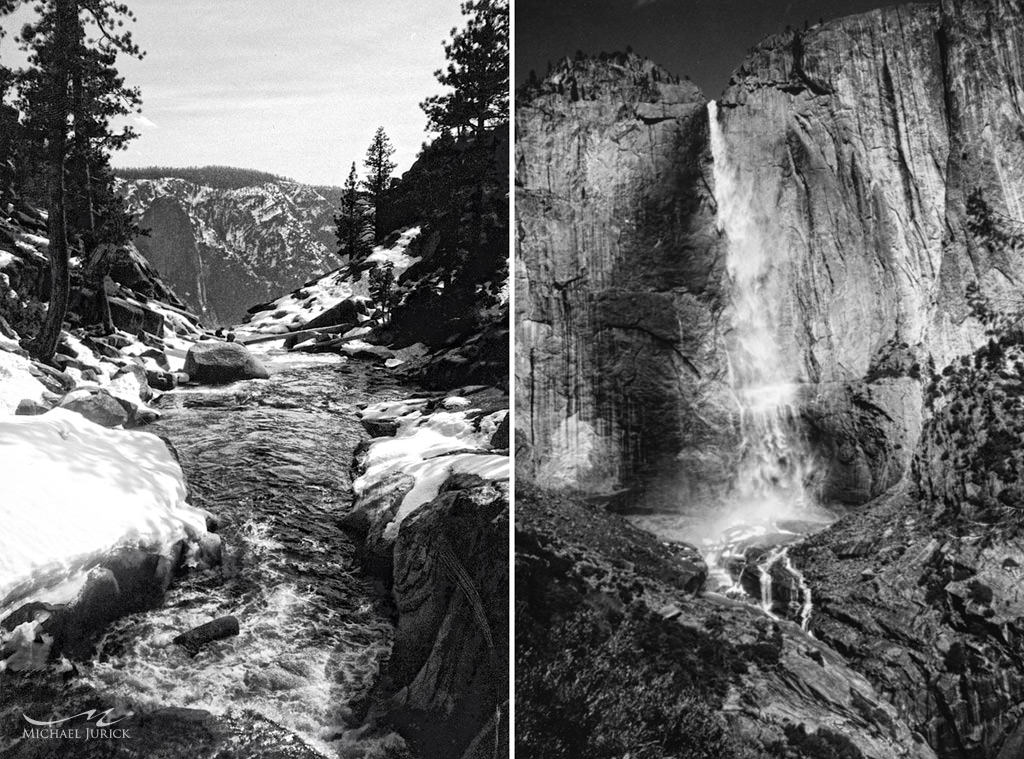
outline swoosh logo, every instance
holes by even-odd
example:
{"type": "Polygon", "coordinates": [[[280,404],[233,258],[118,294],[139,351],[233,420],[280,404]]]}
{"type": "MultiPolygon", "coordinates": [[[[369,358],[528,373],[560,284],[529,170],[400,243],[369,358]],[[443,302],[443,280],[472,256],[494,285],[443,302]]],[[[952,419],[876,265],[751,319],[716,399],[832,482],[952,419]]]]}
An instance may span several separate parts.
{"type": "Polygon", "coordinates": [[[97,727],[106,727],[117,723],[127,718],[127,715],[110,721],[109,716],[114,710],[111,708],[100,712],[96,710],[89,710],[64,718],[45,721],[33,719],[26,714],[23,714],[24,719],[29,723],[36,726],[47,727],[52,727],[83,716],[88,720],[96,720],[97,727]],[[96,719],[97,714],[101,716],[96,719]]]}

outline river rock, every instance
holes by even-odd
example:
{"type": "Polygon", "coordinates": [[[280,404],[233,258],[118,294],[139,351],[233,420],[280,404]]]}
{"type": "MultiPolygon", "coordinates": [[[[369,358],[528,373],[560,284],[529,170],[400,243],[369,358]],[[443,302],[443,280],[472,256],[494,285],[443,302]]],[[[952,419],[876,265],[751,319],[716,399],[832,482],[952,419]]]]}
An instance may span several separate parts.
{"type": "Polygon", "coordinates": [[[67,393],[58,404],[59,407],[78,413],[93,422],[105,427],[115,427],[128,425],[131,415],[122,402],[107,391],[100,388],[83,388],[67,393]]]}
{"type": "Polygon", "coordinates": [[[120,386],[126,392],[136,396],[142,401],[149,401],[153,395],[148,379],[150,374],[141,364],[131,363],[119,369],[111,379],[111,384],[120,386]]]}
{"type": "MultiPolygon", "coordinates": [[[[64,654],[73,657],[86,657],[90,655],[97,637],[110,622],[122,616],[152,607],[159,602],[180,565],[183,554],[183,542],[178,542],[166,553],[129,548],[120,549],[104,559],[88,573],[81,590],[68,602],[59,604],[32,602],[18,608],[4,618],[1,624],[4,629],[11,630],[24,623],[38,631],[37,639],[44,642],[44,649],[36,659],[40,665],[49,657],[64,654]]],[[[12,642],[0,655],[1,659],[18,655],[12,642]]]]}
{"type": "Polygon", "coordinates": [[[15,412],[16,415],[38,415],[46,413],[49,409],[46,405],[32,399],[24,399],[19,402],[15,412]]]}
{"type": "Polygon", "coordinates": [[[381,437],[394,437],[400,426],[398,419],[372,419],[360,418],[360,422],[369,435],[374,438],[381,437]]]}
{"type": "Polygon", "coordinates": [[[147,383],[154,389],[162,391],[169,391],[175,388],[177,383],[175,374],[168,371],[162,371],[150,369],[146,371],[147,383]]]}
{"type": "Polygon", "coordinates": [[[192,381],[207,384],[220,384],[249,379],[267,379],[269,374],[262,364],[252,355],[244,345],[236,342],[206,341],[197,343],[190,347],[186,356],[184,371],[192,381]]]}
{"type": "Polygon", "coordinates": [[[174,638],[173,642],[193,652],[211,642],[238,635],[240,631],[239,622],[235,616],[227,615],[210,621],[179,635],[174,638]]]}

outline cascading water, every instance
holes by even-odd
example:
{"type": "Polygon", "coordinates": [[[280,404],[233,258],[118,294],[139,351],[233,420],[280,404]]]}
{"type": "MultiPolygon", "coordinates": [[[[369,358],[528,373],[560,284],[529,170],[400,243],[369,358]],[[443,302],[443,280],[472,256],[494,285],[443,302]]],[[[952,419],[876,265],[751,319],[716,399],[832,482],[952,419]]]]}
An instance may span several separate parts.
{"type": "MultiPolygon", "coordinates": [[[[784,278],[779,276],[786,262],[786,251],[780,235],[775,232],[769,200],[759,195],[753,167],[733,160],[718,117],[717,102],[711,101],[708,106],[711,151],[713,156],[718,228],[727,240],[727,268],[732,290],[732,328],[727,349],[729,387],[738,409],[740,444],[736,472],[724,506],[702,536],[714,584],[717,579],[720,589],[737,589],[736,563],[745,561],[745,551],[753,545],[776,546],[791,542],[807,532],[806,523],[830,521],[807,495],[805,484],[812,470],[812,456],[798,433],[795,416],[799,371],[779,345],[781,304],[785,304],[784,278]]],[[[761,605],[770,611],[772,599],[769,564],[784,555],[770,550],[763,563],[761,605]]]]}

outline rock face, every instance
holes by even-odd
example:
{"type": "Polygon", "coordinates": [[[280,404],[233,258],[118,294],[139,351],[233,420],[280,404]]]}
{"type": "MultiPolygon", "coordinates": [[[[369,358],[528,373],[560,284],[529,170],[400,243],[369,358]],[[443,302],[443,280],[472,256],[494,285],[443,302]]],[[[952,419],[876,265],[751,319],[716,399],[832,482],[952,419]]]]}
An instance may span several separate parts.
{"type": "MultiPolygon", "coordinates": [[[[749,182],[751,210],[777,248],[768,277],[779,296],[773,315],[784,360],[811,397],[847,384],[899,376],[914,378],[913,364],[942,366],[983,339],[979,323],[970,316],[964,289],[975,279],[987,296],[1004,297],[1024,282],[1024,259],[982,246],[968,221],[967,200],[978,191],[997,212],[1024,219],[1024,154],[1017,103],[1024,75],[1011,51],[1024,46],[1024,17],[1016,4],[999,0],[974,0],[884,9],[769,38],[738,68],[716,111],[726,148],[749,182]],[[900,373],[894,349],[914,358],[900,373]]],[[[729,283],[710,190],[716,178],[708,148],[709,123],[701,94],[633,56],[566,62],[517,106],[518,309],[519,459],[526,475],[587,490],[609,490],[643,481],[653,469],[680,469],[684,494],[722,479],[737,425],[724,388],[727,378],[723,346],[731,334],[729,283]]],[[[896,475],[870,482],[839,467],[831,487],[841,499],[861,501],[896,475]]],[[[842,451],[849,419],[818,429],[822,456],[871,459],[875,453],[842,451]]],[[[913,450],[913,428],[880,446],[893,450],[913,450]]],[[[855,390],[835,400],[837,412],[856,404],[855,390]]]]}
{"type": "Polygon", "coordinates": [[[184,370],[191,380],[201,383],[220,384],[249,379],[265,379],[269,377],[267,370],[249,351],[244,345],[232,342],[208,341],[194,344],[190,347],[186,356],[184,370]]]}
{"type": "Polygon", "coordinates": [[[507,593],[509,580],[507,563],[495,559],[508,553],[509,505],[507,487],[489,485],[475,478],[452,478],[438,497],[408,519],[398,537],[395,552],[393,595],[399,615],[394,651],[384,676],[394,690],[390,700],[390,717],[428,759],[463,755],[470,743],[481,746],[479,756],[487,756],[497,740],[508,741],[507,671],[509,627],[507,593]]]}
{"type": "Polygon", "coordinates": [[[286,181],[270,182],[257,186],[234,189],[221,189],[198,185],[180,178],[126,180],[120,185],[131,211],[138,215],[140,226],[151,233],[136,240],[139,250],[206,325],[241,323],[248,307],[298,287],[314,273],[324,272],[337,267],[333,229],[334,202],[310,187],[286,181]]]}
{"type": "Polygon", "coordinates": [[[516,193],[518,228],[516,356],[518,460],[525,471],[549,483],[608,490],[642,470],[662,470],[683,449],[698,443],[709,425],[685,428],[691,421],[722,416],[708,387],[719,383],[726,369],[714,349],[714,331],[721,293],[723,266],[711,195],[705,100],[697,88],[632,55],[597,61],[581,60],[563,66],[517,108],[516,193]]]}
{"type": "Polygon", "coordinates": [[[361,422],[374,439],[355,453],[353,464],[355,503],[344,519],[347,527],[363,536],[363,563],[390,587],[396,608],[396,635],[392,655],[377,684],[368,722],[383,721],[392,725],[426,759],[456,756],[478,759],[507,753],[509,730],[507,641],[509,630],[508,607],[509,464],[506,450],[494,450],[502,423],[507,423],[508,396],[494,388],[465,387],[448,396],[377,403],[361,411],[361,422]]]}

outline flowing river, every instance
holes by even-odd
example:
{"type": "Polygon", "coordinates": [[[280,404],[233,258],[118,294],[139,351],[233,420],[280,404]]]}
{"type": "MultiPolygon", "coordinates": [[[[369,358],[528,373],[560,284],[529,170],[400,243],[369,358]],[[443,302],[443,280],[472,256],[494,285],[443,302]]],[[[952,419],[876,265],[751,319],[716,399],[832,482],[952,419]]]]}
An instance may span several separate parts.
{"type": "Polygon", "coordinates": [[[379,660],[390,650],[392,629],[375,591],[359,568],[354,541],[339,527],[339,519],[351,498],[349,469],[357,443],[366,436],[356,417],[356,404],[407,397],[412,391],[395,383],[383,369],[354,362],[344,363],[335,355],[303,355],[265,349],[259,354],[273,374],[269,381],[249,381],[219,388],[187,389],[165,394],[157,405],[164,417],[148,429],[165,437],[177,450],[189,484],[191,502],[219,516],[225,547],[223,571],[179,578],[159,609],[119,620],[105,636],[98,657],[81,672],[99,695],[131,704],[153,704],[204,709],[219,715],[251,710],[287,728],[324,753],[337,756],[348,701],[365,696],[377,673],[379,660]],[[239,617],[241,635],[208,645],[193,657],[170,641],[177,634],[225,613],[239,617]]]}

